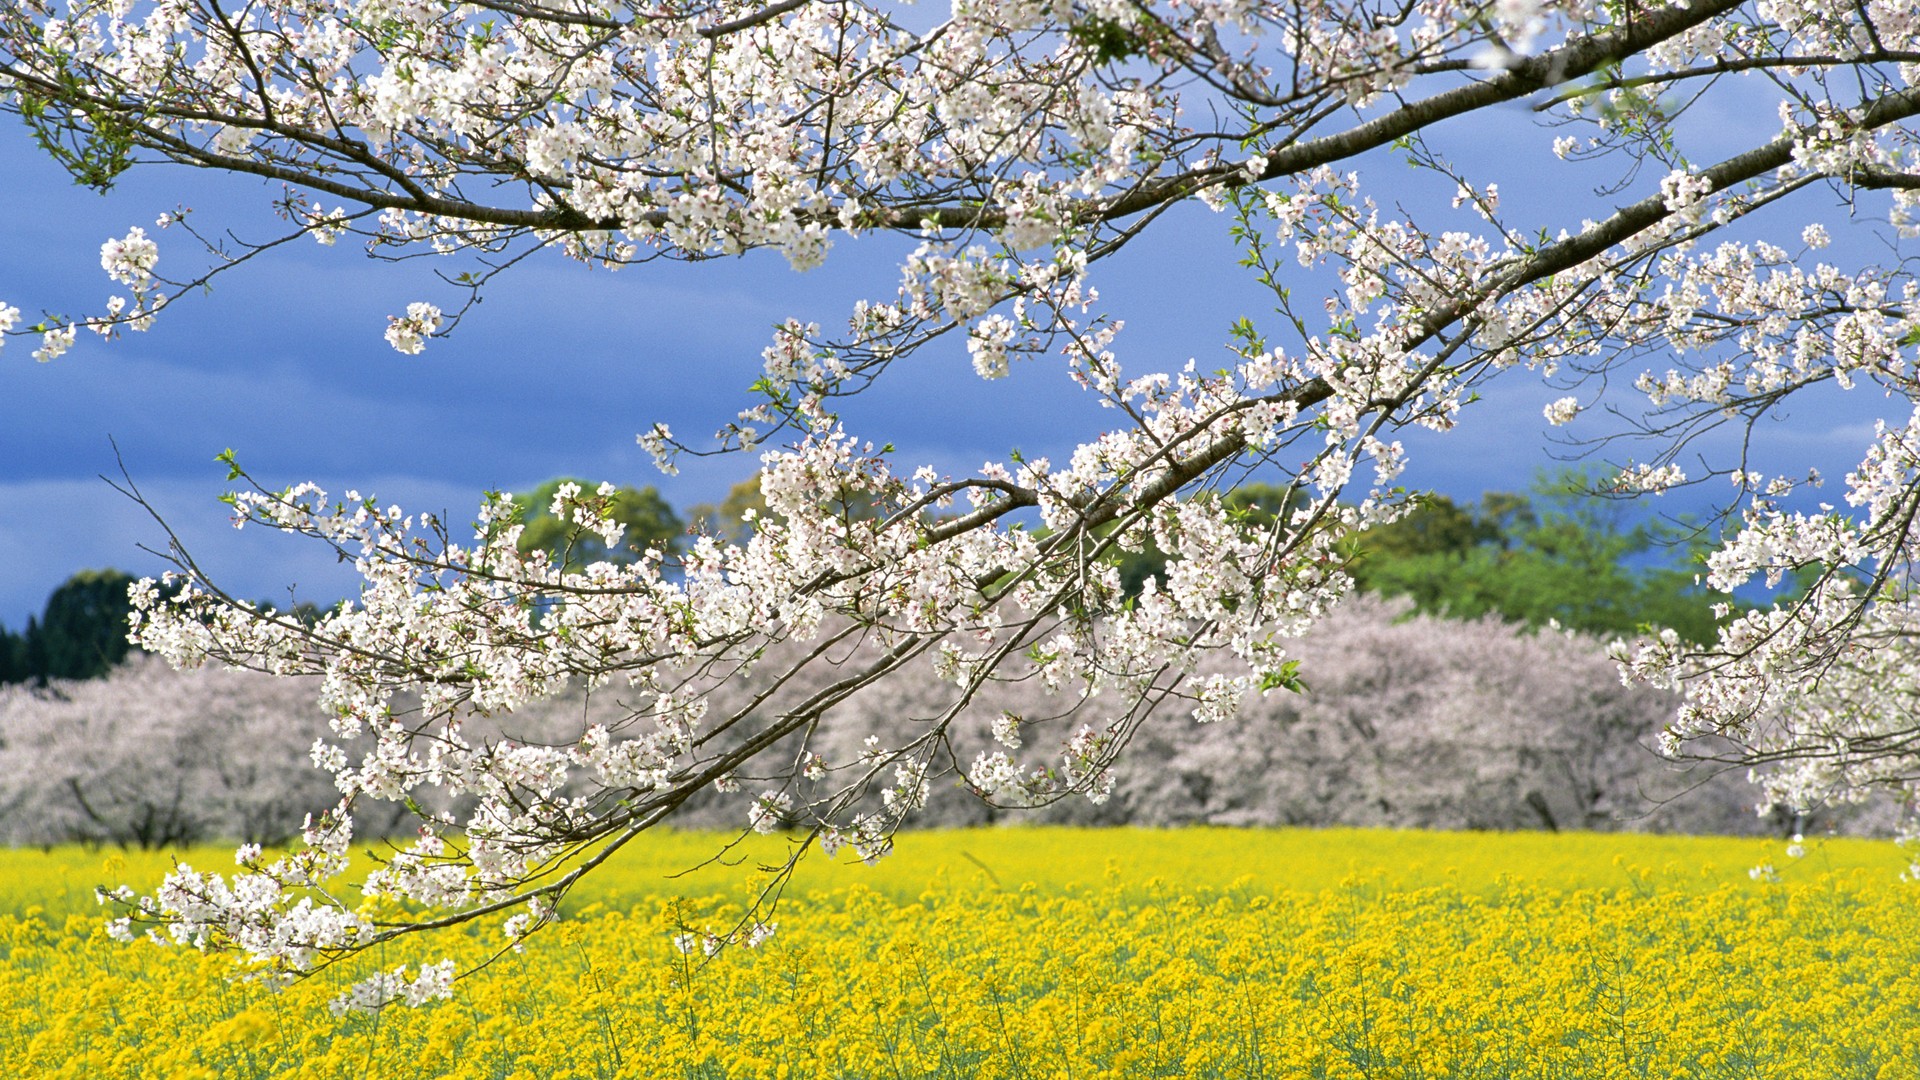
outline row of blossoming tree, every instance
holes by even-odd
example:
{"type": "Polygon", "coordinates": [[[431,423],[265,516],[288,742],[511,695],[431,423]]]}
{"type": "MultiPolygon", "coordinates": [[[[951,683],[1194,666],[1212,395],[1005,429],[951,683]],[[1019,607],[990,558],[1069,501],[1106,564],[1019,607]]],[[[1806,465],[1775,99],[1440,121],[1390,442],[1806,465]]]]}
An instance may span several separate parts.
{"type": "MultiPolygon", "coordinates": [[[[1528,632],[1492,619],[1460,621],[1413,615],[1403,602],[1357,596],[1301,637],[1295,649],[1312,676],[1311,692],[1255,698],[1219,726],[1199,727],[1177,706],[1139,737],[1137,750],[1115,763],[1113,797],[1098,803],[1074,799],[1028,810],[1001,810],[976,798],[963,778],[930,785],[927,806],[905,824],[946,829],[1014,820],[1102,825],[1375,826],[1410,828],[1646,830],[1718,833],[1886,829],[1886,816],[1794,821],[1774,812],[1754,814],[1755,793],[1742,776],[1701,764],[1683,768],[1651,754],[1648,743],[1676,703],[1671,693],[1620,684],[1598,638],[1554,632],[1528,632]]],[[[325,722],[312,680],[209,668],[182,672],[139,656],[103,680],[0,689],[0,843],[42,845],[77,842],[168,849],[222,838],[273,846],[298,835],[304,814],[326,808],[338,795],[310,759],[315,728],[325,722]]],[[[940,697],[932,672],[911,668],[882,695],[868,695],[824,718],[814,746],[831,758],[855,759],[904,712],[940,697]]],[[[575,740],[588,726],[620,724],[625,702],[576,688],[479,724],[493,737],[543,743],[575,740]]],[[[1020,750],[1052,703],[1038,685],[996,682],[958,723],[961,737],[997,749],[1020,750]]],[[[675,819],[682,826],[723,829],[738,823],[735,799],[712,789],[689,799],[675,819]]],[[[356,822],[362,837],[404,836],[416,823],[406,808],[384,805],[356,822]]],[[[752,693],[750,685],[716,686],[718,701],[752,693]]],[[[773,813],[756,819],[768,831],[795,823],[773,813]]]]}
{"type": "MultiPolygon", "coordinates": [[[[1113,762],[1154,708],[1181,701],[1202,725],[1299,678],[1290,644],[1347,593],[1340,538],[1402,512],[1400,429],[1479,422],[1470,403],[1489,380],[1546,379],[1565,388],[1548,421],[1613,410],[1620,431],[1651,436],[1616,463],[1623,494],[1712,481],[1731,495],[1708,578],[1720,590],[1813,568],[1793,603],[1727,615],[1714,644],[1658,635],[1622,656],[1633,675],[1685,694],[1665,740],[1769,766],[1769,792],[1798,805],[1908,784],[1915,773],[1911,567],[1920,418],[1877,428],[1829,509],[1793,501],[1807,473],[1763,474],[1734,441],[1723,461],[1688,452],[1707,428],[1753,422],[1809,388],[1835,386],[1915,399],[1912,250],[1920,19],[1909,0],[964,0],[935,13],[862,0],[254,0],[20,0],[0,7],[3,102],[82,183],[163,161],[278,180],[287,234],[457,262],[455,302],[413,300],[385,328],[395,349],[418,352],[532,250],[612,265],[776,249],[802,269],[826,263],[836,235],[887,231],[906,237],[897,290],[857,304],[840,326],[787,322],[766,349],[760,393],[709,442],[647,427],[640,439],[660,457],[760,446],[767,516],[744,545],[703,539],[678,560],[570,568],[520,551],[509,501],[487,501],[473,530],[301,486],[236,492],[239,518],[337,548],[365,576],[358,600],[311,624],[237,602],[177,550],[184,589],[136,595],[138,641],[180,665],[210,661],[320,679],[336,746],[315,754],[346,796],[283,858],[245,851],[234,879],[182,870],[133,911],[187,942],[237,950],[288,976],[406,934],[497,917],[517,936],[545,924],[568,887],[705,790],[739,789],[741,819],[795,822],[795,845],[881,856],[939,775],[960,772],[993,805],[1022,806],[1111,790],[1113,762]],[[906,462],[837,419],[838,399],[910,377],[911,356],[942,339],[962,340],[984,379],[1019,361],[1060,363],[1110,411],[1114,426],[1058,461],[1010,459],[961,476],[906,462]],[[1190,201],[1234,216],[1250,276],[1271,291],[1274,316],[1238,325],[1232,364],[1208,374],[1134,356],[1093,289],[1103,264],[1190,201]],[[622,715],[561,745],[492,740],[468,719],[509,712],[573,684],[620,695],[622,715]],[[328,884],[346,869],[355,813],[377,802],[423,807],[417,839],[383,861],[364,890],[418,906],[365,908],[328,884]],[[850,758],[814,745],[822,722],[911,668],[931,668],[943,686],[850,758]],[[958,723],[976,697],[1010,679],[1053,693],[1017,747],[982,743],[958,723]],[[1259,470],[1300,494],[1271,525],[1236,516],[1218,493],[1259,470]],[[1357,164],[1390,152],[1418,167],[1440,198],[1378,198],[1357,164]],[[1530,175],[1470,152],[1488,133],[1549,148],[1566,162],[1530,175]],[[1153,542],[1168,570],[1129,602],[1106,555],[1153,542]],[[1562,220],[1517,220],[1506,207],[1532,184],[1562,220]],[[1875,245],[1830,244],[1842,230],[1877,232],[1875,245]],[[1750,121],[1694,123],[1701,108],[1750,121]]],[[[137,227],[101,250],[121,293],[94,315],[0,320],[50,361],[85,331],[140,331],[177,299],[256,253],[193,219],[164,218],[190,238],[184,271],[137,227]]],[[[607,493],[562,488],[554,507],[586,533],[613,534],[607,493]]],[[[355,1001],[423,1000],[445,992],[448,968],[368,984],[355,1001]]]]}

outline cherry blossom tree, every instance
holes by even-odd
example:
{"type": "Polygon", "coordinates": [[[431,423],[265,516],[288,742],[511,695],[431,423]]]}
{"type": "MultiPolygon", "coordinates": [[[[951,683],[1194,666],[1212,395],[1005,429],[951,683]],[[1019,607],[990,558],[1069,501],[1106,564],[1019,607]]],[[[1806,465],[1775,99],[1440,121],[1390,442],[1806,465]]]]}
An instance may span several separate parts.
{"type": "Polygon", "coordinates": [[[325,722],[312,680],[280,679],[244,671],[175,671],[156,659],[136,656],[104,679],[54,681],[44,687],[14,686],[0,691],[0,839],[17,844],[89,843],[164,849],[218,838],[277,844],[299,833],[304,814],[338,799],[331,782],[308,761],[313,729],[325,722]]]}
{"type": "MultiPolygon", "coordinates": [[[[1741,771],[1663,760],[1649,748],[1678,703],[1674,694],[1622,683],[1599,638],[1550,629],[1532,630],[1490,618],[1460,620],[1415,614],[1405,599],[1384,600],[1362,594],[1344,601],[1290,646],[1308,682],[1304,693],[1251,696],[1231,717],[1206,725],[1192,723],[1190,704],[1178,703],[1141,731],[1113,769],[1113,797],[1098,805],[1079,798],[1021,811],[985,805],[964,782],[935,786],[916,822],[948,827],[1031,819],[1070,824],[1629,830],[1759,834],[1782,831],[1783,823],[1754,814],[1758,794],[1741,771]]],[[[1050,707],[1046,693],[1028,683],[1002,681],[985,687],[954,730],[962,743],[1018,751],[1033,735],[1025,730],[1050,707]]],[[[858,754],[863,738],[891,727],[886,697],[837,712],[822,723],[818,744],[833,757],[858,754]]],[[[1802,823],[1802,828],[1886,833],[1888,821],[1851,814],[1802,823]]],[[[902,672],[893,693],[911,698],[936,692],[930,672],[902,672]]],[[[727,805],[718,798],[694,808],[695,819],[726,825],[727,805]]],[[[1233,658],[1218,653],[1200,659],[1201,675],[1231,671],[1233,658]]]]}
{"type": "MultiPolygon", "coordinates": [[[[1356,596],[1319,620],[1291,649],[1312,674],[1311,692],[1254,698],[1219,724],[1194,725],[1187,705],[1175,704],[1115,764],[1113,797],[1100,805],[1076,798],[1018,811],[990,806],[961,777],[930,784],[927,805],[902,824],[923,828],[951,828],[1010,821],[1107,825],[1366,826],[1499,829],[1580,828],[1759,834],[1771,826],[1752,812],[1757,792],[1739,776],[1698,765],[1684,770],[1645,751],[1676,702],[1671,693],[1622,684],[1599,639],[1565,632],[1537,632],[1490,618],[1464,621],[1415,614],[1406,601],[1356,596]]],[[[137,656],[104,678],[0,689],[0,842],[37,845],[79,843],[166,848],[227,838],[271,846],[298,833],[304,813],[324,809],[339,798],[328,775],[311,767],[312,733],[325,722],[311,680],[213,667],[178,671],[151,657],[137,656]]],[[[888,732],[901,712],[937,703],[947,690],[928,667],[897,672],[885,694],[860,696],[824,717],[811,742],[816,752],[839,761],[859,757],[869,737],[888,732]]],[[[626,716],[622,700],[576,686],[467,727],[495,741],[564,745],[594,725],[617,726],[626,716]]],[[[949,735],[956,743],[1017,749],[1054,703],[1042,685],[1001,680],[984,687],[949,735]]],[[[675,814],[680,827],[726,829],[739,821],[738,798],[710,789],[694,794],[675,814]]],[[[362,805],[355,834],[374,840],[413,832],[418,819],[404,805],[362,805]]],[[[708,708],[722,709],[756,692],[748,678],[714,686],[708,708]]],[[[1852,831],[1885,830],[1885,821],[1853,817],[1816,823],[1852,831]]],[[[1230,669],[1233,659],[1214,655],[1200,660],[1203,673],[1230,669]]],[[[590,792],[591,779],[575,776],[567,791],[590,792]]],[[[805,645],[788,641],[773,651],[796,652],[805,645]]],[[[466,814],[472,800],[441,811],[466,814]]]]}
{"type": "MultiPolygon", "coordinates": [[[[789,321],[769,343],[758,393],[708,441],[649,427],[639,437],[669,470],[679,454],[761,448],[764,513],[750,539],[571,570],[520,550],[510,502],[488,499],[473,530],[306,485],[265,490],[236,466],[235,519],[332,544],[365,576],[359,598],[314,623],[236,601],[179,549],[182,592],[137,591],[136,638],[177,664],[222,663],[320,679],[336,741],[368,739],[364,753],[316,749],[346,798],[281,859],[247,850],[233,879],[182,870],[135,910],[186,943],[236,949],[289,976],[399,936],[492,916],[515,938],[547,922],[569,886],[704,789],[739,789],[745,827],[794,830],[794,846],[880,857],[938,775],[958,773],[996,805],[1108,796],[1114,759],[1154,708],[1177,701],[1203,724],[1300,678],[1288,645],[1347,592],[1340,538],[1400,513],[1401,429],[1455,427],[1489,380],[1538,378],[1563,388],[1545,422],[1603,422],[1650,439],[1617,463],[1622,494],[1732,480],[1710,584],[1723,590],[1812,566],[1812,583],[1794,603],[1731,618],[1709,649],[1664,637],[1621,654],[1635,673],[1687,696],[1669,737],[1677,751],[1711,735],[1744,759],[1782,764],[1773,789],[1800,802],[1910,782],[1914,725],[1896,687],[1912,686],[1910,563],[1920,416],[1882,426],[1843,485],[1848,510],[1800,507],[1807,474],[1764,475],[1733,438],[1725,461],[1686,453],[1713,427],[1754,423],[1809,387],[1859,387],[1913,402],[1915,114],[1920,112],[1920,17],[1909,0],[1181,0],[962,0],[936,12],[859,0],[253,0],[20,0],[0,8],[4,103],[81,182],[105,186],[127,169],[164,161],[278,180],[284,237],[447,259],[459,293],[395,305],[386,340],[409,354],[457,327],[473,298],[539,249],[610,266],[774,248],[800,269],[828,262],[835,236],[888,231],[904,238],[897,289],[857,304],[841,327],[789,321]],[[963,343],[983,379],[1050,357],[1112,411],[1113,427],[1060,461],[1012,457],[958,477],[896,458],[882,433],[847,431],[835,407],[944,339],[963,343]],[[1128,356],[1120,318],[1097,299],[1100,266],[1187,202],[1224,213],[1275,313],[1237,323],[1218,371],[1128,356]],[[365,891],[417,904],[364,909],[322,886],[345,870],[357,807],[455,795],[372,874],[365,891]],[[560,745],[489,739],[468,726],[571,685],[619,695],[623,716],[560,745]],[[912,666],[930,666],[945,682],[851,757],[812,742],[822,720],[912,666]],[[961,739],[956,721],[994,680],[1031,680],[1058,702],[987,746],[961,739]],[[1298,494],[1298,508],[1267,524],[1236,513],[1219,492],[1257,474],[1298,494]],[[1110,556],[1153,542],[1166,571],[1127,597],[1110,556]],[[1537,168],[1472,153],[1488,131],[1540,146],[1537,168]],[[1400,177],[1384,199],[1369,178],[1390,159],[1400,177]]],[[[91,316],[0,317],[50,361],[86,330],[114,338],[259,252],[171,212],[105,243],[100,261],[122,292],[91,316]]],[[[612,491],[561,490],[550,510],[613,545],[612,491]]],[[[449,968],[369,982],[343,1008],[440,995],[449,968]]]]}

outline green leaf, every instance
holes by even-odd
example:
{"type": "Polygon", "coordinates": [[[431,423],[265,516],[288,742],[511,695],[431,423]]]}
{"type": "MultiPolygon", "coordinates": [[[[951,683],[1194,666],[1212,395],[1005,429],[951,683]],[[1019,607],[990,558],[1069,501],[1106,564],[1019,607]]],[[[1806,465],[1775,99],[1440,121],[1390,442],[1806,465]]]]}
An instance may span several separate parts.
{"type": "Polygon", "coordinates": [[[1068,28],[1068,36],[1078,44],[1090,51],[1097,66],[1105,66],[1132,58],[1146,52],[1147,40],[1132,29],[1116,21],[1095,16],[1068,28]]]}
{"type": "Polygon", "coordinates": [[[1294,659],[1283,662],[1278,669],[1262,672],[1260,676],[1259,688],[1263,694],[1278,689],[1283,689],[1293,693],[1305,693],[1308,689],[1299,676],[1301,661],[1294,659]]]}

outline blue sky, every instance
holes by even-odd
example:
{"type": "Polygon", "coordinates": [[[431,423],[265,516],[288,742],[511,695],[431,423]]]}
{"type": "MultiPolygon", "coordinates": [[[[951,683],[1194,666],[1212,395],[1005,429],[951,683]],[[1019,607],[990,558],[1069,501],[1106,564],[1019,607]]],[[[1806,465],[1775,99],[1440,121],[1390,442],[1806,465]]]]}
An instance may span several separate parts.
{"type": "MultiPolygon", "coordinates": [[[[227,486],[214,456],[226,448],[271,486],[307,480],[467,521],[485,488],[523,489],[562,473],[659,487],[676,506],[717,499],[755,466],[739,456],[685,462],[679,477],[656,474],[633,436],[661,419],[685,436],[710,432],[744,405],[772,324],[790,315],[838,325],[855,298],[889,296],[897,279],[895,237],[840,241],[824,269],[797,275],[776,256],[593,272],[555,256],[506,276],[454,336],[406,358],[382,341],[386,318],[410,301],[458,302],[421,264],[372,264],[346,243],[330,249],[306,242],[275,252],[169,309],[152,331],[108,344],[86,339],[55,363],[35,364],[30,340],[13,338],[0,353],[0,622],[18,629],[72,571],[108,565],[146,574],[162,567],[137,545],[162,546],[160,528],[98,477],[118,473],[110,440],[116,440],[130,474],[214,574],[243,596],[332,600],[351,590],[352,576],[311,544],[231,529],[217,497],[227,486]]],[[[76,187],[36,150],[20,126],[0,125],[0,205],[31,210],[0,216],[0,299],[26,311],[96,312],[114,287],[97,264],[100,241],[142,224],[161,242],[162,273],[197,267],[190,239],[152,229],[156,214],[185,203],[198,223],[264,239],[275,225],[263,212],[275,191],[255,181],[166,169],[134,171],[107,197],[76,187]]],[[[905,460],[965,471],[1010,450],[1063,457],[1103,419],[1052,363],[1027,363],[1001,383],[979,381],[959,348],[929,351],[844,411],[855,434],[895,443],[905,460]]],[[[1128,320],[1119,351],[1131,370],[1168,370],[1193,357],[1215,363],[1233,317],[1269,308],[1235,265],[1227,218],[1195,209],[1171,215],[1095,275],[1109,309],[1128,320]]],[[[1509,385],[1469,411],[1457,432],[1418,444],[1407,482],[1470,499],[1489,489],[1520,489],[1553,455],[1539,407],[1556,395],[1519,372],[1509,385]]],[[[1784,456],[1813,461],[1837,476],[1856,461],[1880,399],[1822,406],[1809,424],[1772,434],[1784,456]]],[[[1545,156],[1551,136],[1527,127],[1489,153],[1545,156]]]]}

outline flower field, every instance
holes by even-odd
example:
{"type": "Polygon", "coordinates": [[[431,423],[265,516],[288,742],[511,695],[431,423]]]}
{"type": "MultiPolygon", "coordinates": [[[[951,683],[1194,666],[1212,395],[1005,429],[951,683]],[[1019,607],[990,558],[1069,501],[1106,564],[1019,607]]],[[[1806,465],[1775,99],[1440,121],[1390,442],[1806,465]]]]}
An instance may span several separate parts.
{"type": "MultiPolygon", "coordinates": [[[[289,1078],[1036,1077],[1730,1077],[1920,1077],[1920,909],[1891,844],[1826,841],[1795,861],[1767,842],[1627,836],[1027,829],[911,835],[877,868],[809,862],[778,907],[773,939],[706,959],[696,940],[737,917],[756,855],[670,879],[724,842],[712,834],[666,834],[568,902],[568,918],[459,983],[451,1003],[335,1018],[325,1004],[363,972],[329,971],[279,994],[232,979],[228,960],[145,944],[116,945],[99,934],[92,885],[156,878],[165,859],[72,850],[0,852],[0,1076],[289,1078]],[[1754,880],[1748,868],[1769,860],[1778,880],[1754,880]]],[[[373,958],[380,968],[452,955],[464,973],[501,949],[497,926],[373,958]]],[[[212,866],[225,855],[209,849],[180,856],[212,866]]]]}

